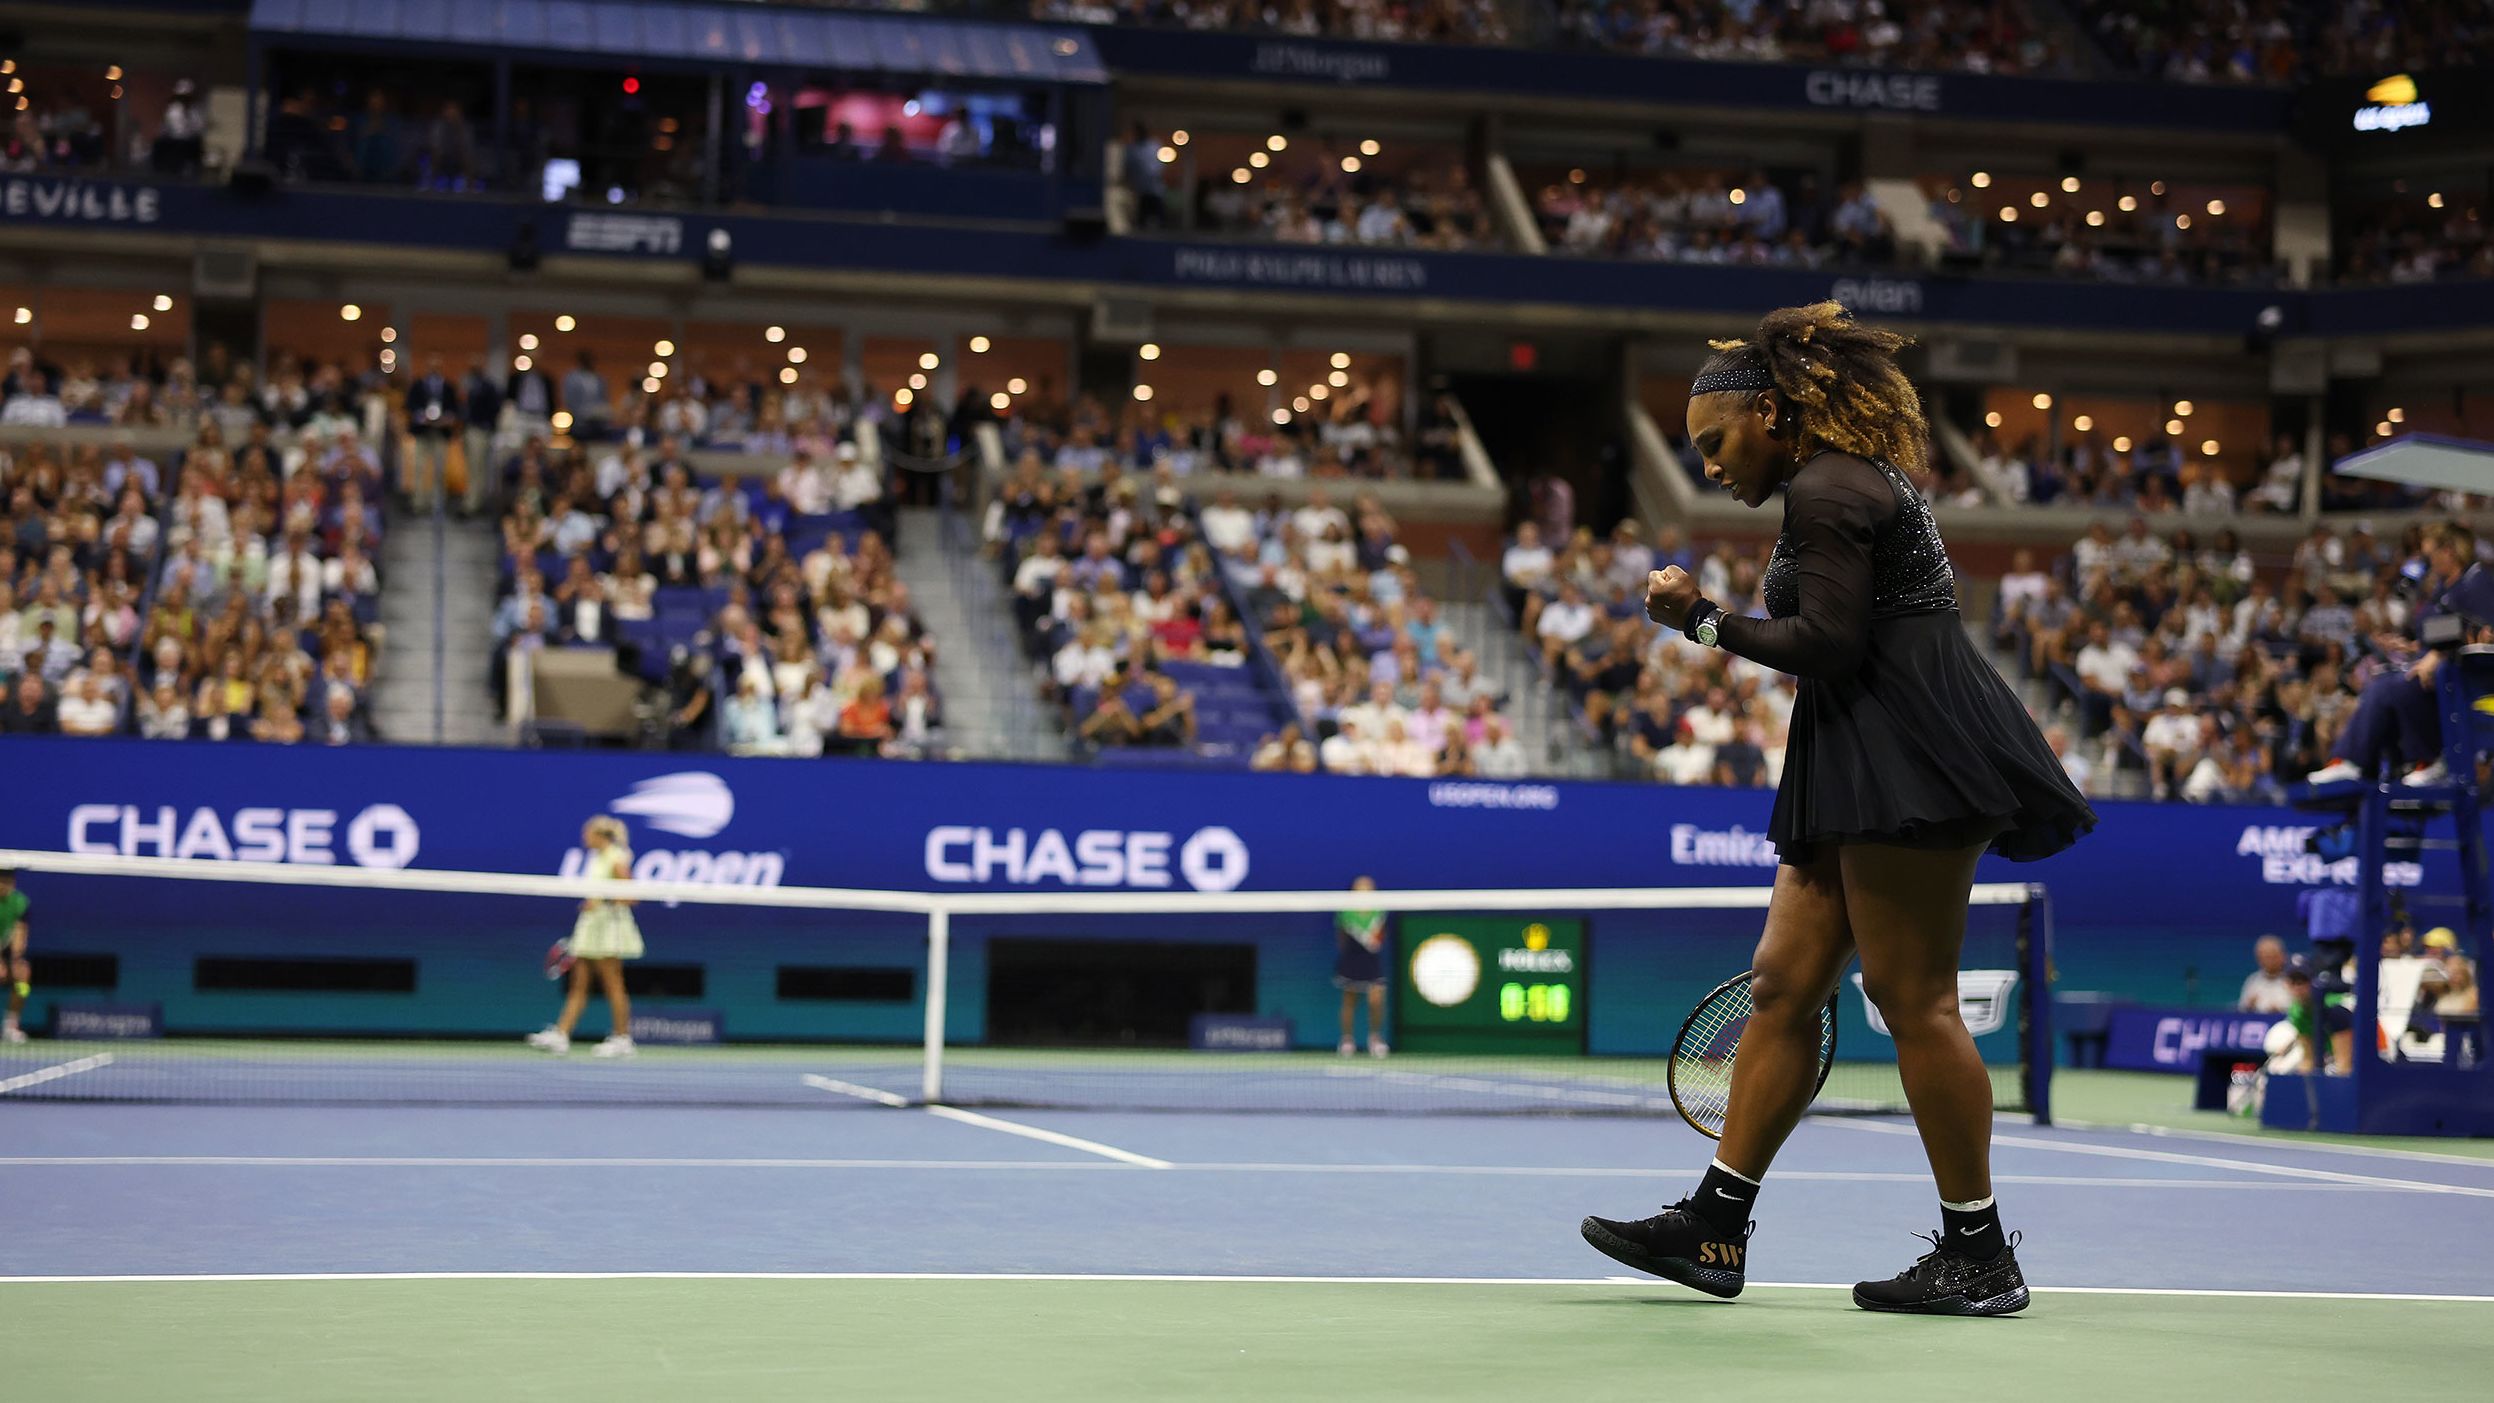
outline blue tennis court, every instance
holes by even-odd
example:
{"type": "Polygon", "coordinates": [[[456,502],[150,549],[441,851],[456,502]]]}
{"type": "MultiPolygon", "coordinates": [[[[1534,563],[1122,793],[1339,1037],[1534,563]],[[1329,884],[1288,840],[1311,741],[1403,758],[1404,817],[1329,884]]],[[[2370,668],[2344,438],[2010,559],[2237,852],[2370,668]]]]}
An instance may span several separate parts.
{"type": "MultiPolygon", "coordinates": [[[[1081,1369],[1059,1319],[1113,1320],[1138,1336],[1191,1335],[1203,1392],[1272,1396],[1313,1353],[1382,1388],[1380,1356],[1304,1321],[1373,1307],[1439,1338],[1449,1360],[1583,1350],[1589,1315],[1705,1377],[1761,1346],[1785,1352],[1733,1371],[1763,1381],[1808,1357],[1807,1339],[1860,1337],[1871,1358],[1936,1326],[1985,1337],[1969,1358],[2040,1346],[2084,1378],[2092,1351],[2135,1348],[2148,1368],[2165,1347],[2131,1338],[2137,1322],[2199,1323],[2193,1358],[2253,1359],[2267,1330],[2436,1325],[2433,1376],[2451,1381],[2494,1359],[2483,1244],[2494,1239],[2494,1157],[2152,1131],[2039,1128],[2004,1116],[1996,1156],[2000,1194],[2041,1297],[2029,1323],[1870,1322],[1830,1288],[1900,1266],[1935,1212],[1912,1126],[1887,1118],[1817,1118],[1802,1126],[1760,1204],[1750,1296],[1724,1307],[1616,1269],[1577,1240],[1583,1213],[1641,1213],[1681,1192],[1709,1151],[1695,1132],[1666,1119],[1287,1116],[880,1109],[473,1108],[26,1104],[8,1108],[0,1167],[1,1317],[64,1330],[18,1336],[18,1382],[124,1379],[134,1391],[184,1375],[184,1332],[258,1339],[230,1379],[194,1379],[190,1397],[308,1397],[359,1359],[386,1373],[400,1349],[387,1338],[340,1342],[383,1299],[399,1330],[478,1354],[448,1369],[516,1380],[542,1364],[514,1359],[500,1375],[477,1360],[524,1349],[497,1316],[552,1312],[543,1329],[589,1345],[576,1378],[636,1389],[655,1356],[628,1323],[644,1310],[697,1334],[729,1315],[835,1312],[836,1357],[868,1370],[944,1355],[918,1396],[1012,1387],[1021,1370],[1081,1369]],[[1289,1327],[1298,1365],[1233,1369],[1217,1340],[1289,1327]],[[166,1336],[137,1331],[115,1302],[191,1323],[166,1336]],[[1483,1292],[1496,1293],[1497,1349],[1468,1325],[1483,1292]]],[[[706,1370],[731,1396],[777,1397],[825,1346],[792,1338],[768,1379],[723,1359],[706,1370]]],[[[1162,1396],[1136,1378],[1086,1396],[1162,1396]]],[[[425,1396],[394,1374],[376,1396],[425,1396]]]]}

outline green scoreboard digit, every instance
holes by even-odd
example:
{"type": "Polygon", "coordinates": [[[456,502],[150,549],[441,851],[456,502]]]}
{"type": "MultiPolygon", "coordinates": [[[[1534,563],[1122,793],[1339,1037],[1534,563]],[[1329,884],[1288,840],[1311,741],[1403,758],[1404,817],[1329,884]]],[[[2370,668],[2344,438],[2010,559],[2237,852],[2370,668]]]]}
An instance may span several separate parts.
{"type": "Polygon", "coordinates": [[[1415,913],[1400,917],[1396,1044],[1401,1050],[1469,1053],[1581,1053],[1584,1046],[1584,929],[1582,921],[1507,917],[1468,917],[1415,913]]]}

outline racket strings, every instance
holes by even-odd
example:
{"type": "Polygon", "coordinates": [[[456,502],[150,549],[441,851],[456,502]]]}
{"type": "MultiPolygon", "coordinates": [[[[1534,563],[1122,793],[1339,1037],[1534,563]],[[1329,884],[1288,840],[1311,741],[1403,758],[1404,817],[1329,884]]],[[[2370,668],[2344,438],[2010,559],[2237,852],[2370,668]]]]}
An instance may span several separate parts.
{"type": "MultiPolygon", "coordinates": [[[[1750,976],[1743,976],[1714,990],[1690,1016],[1672,1052],[1668,1072],[1671,1095],[1686,1120],[1702,1132],[1718,1139],[1728,1114],[1734,1062],[1741,1038],[1754,1012],[1750,976]]],[[[1820,1008],[1817,1056],[1821,1085],[1832,1062],[1836,1032],[1833,1002],[1820,1008]]]]}

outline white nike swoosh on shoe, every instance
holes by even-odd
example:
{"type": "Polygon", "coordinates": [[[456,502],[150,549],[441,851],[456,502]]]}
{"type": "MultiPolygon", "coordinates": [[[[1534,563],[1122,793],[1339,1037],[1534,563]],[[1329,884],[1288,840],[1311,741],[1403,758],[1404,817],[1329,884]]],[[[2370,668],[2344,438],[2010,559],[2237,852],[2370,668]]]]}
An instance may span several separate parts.
{"type": "Polygon", "coordinates": [[[1980,1235],[1983,1230],[1980,1228],[1967,1228],[1957,1230],[1959,1234],[1967,1236],[1980,1235]]]}
{"type": "Polygon", "coordinates": [[[1738,1202],[1737,1196],[1732,1195],[1727,1191],[1718,1188],[1715,1192],[1720,1196],[1732,1201],[1738,1202]]]}

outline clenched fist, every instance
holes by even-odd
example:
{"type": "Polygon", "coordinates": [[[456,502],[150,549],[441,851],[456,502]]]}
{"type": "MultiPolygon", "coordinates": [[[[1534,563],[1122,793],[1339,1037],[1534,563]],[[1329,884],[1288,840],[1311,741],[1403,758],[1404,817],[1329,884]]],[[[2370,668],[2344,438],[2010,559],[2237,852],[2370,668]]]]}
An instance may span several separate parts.
{"type": "Polygon", "coordinates": [[[1648,617],[1659,624],[1675,629],[1684,629],[1693,606],[1701,597],[1697,582],[1687,571],[1676,565],[1649,573],[1646,609],[1648,617]]]}

